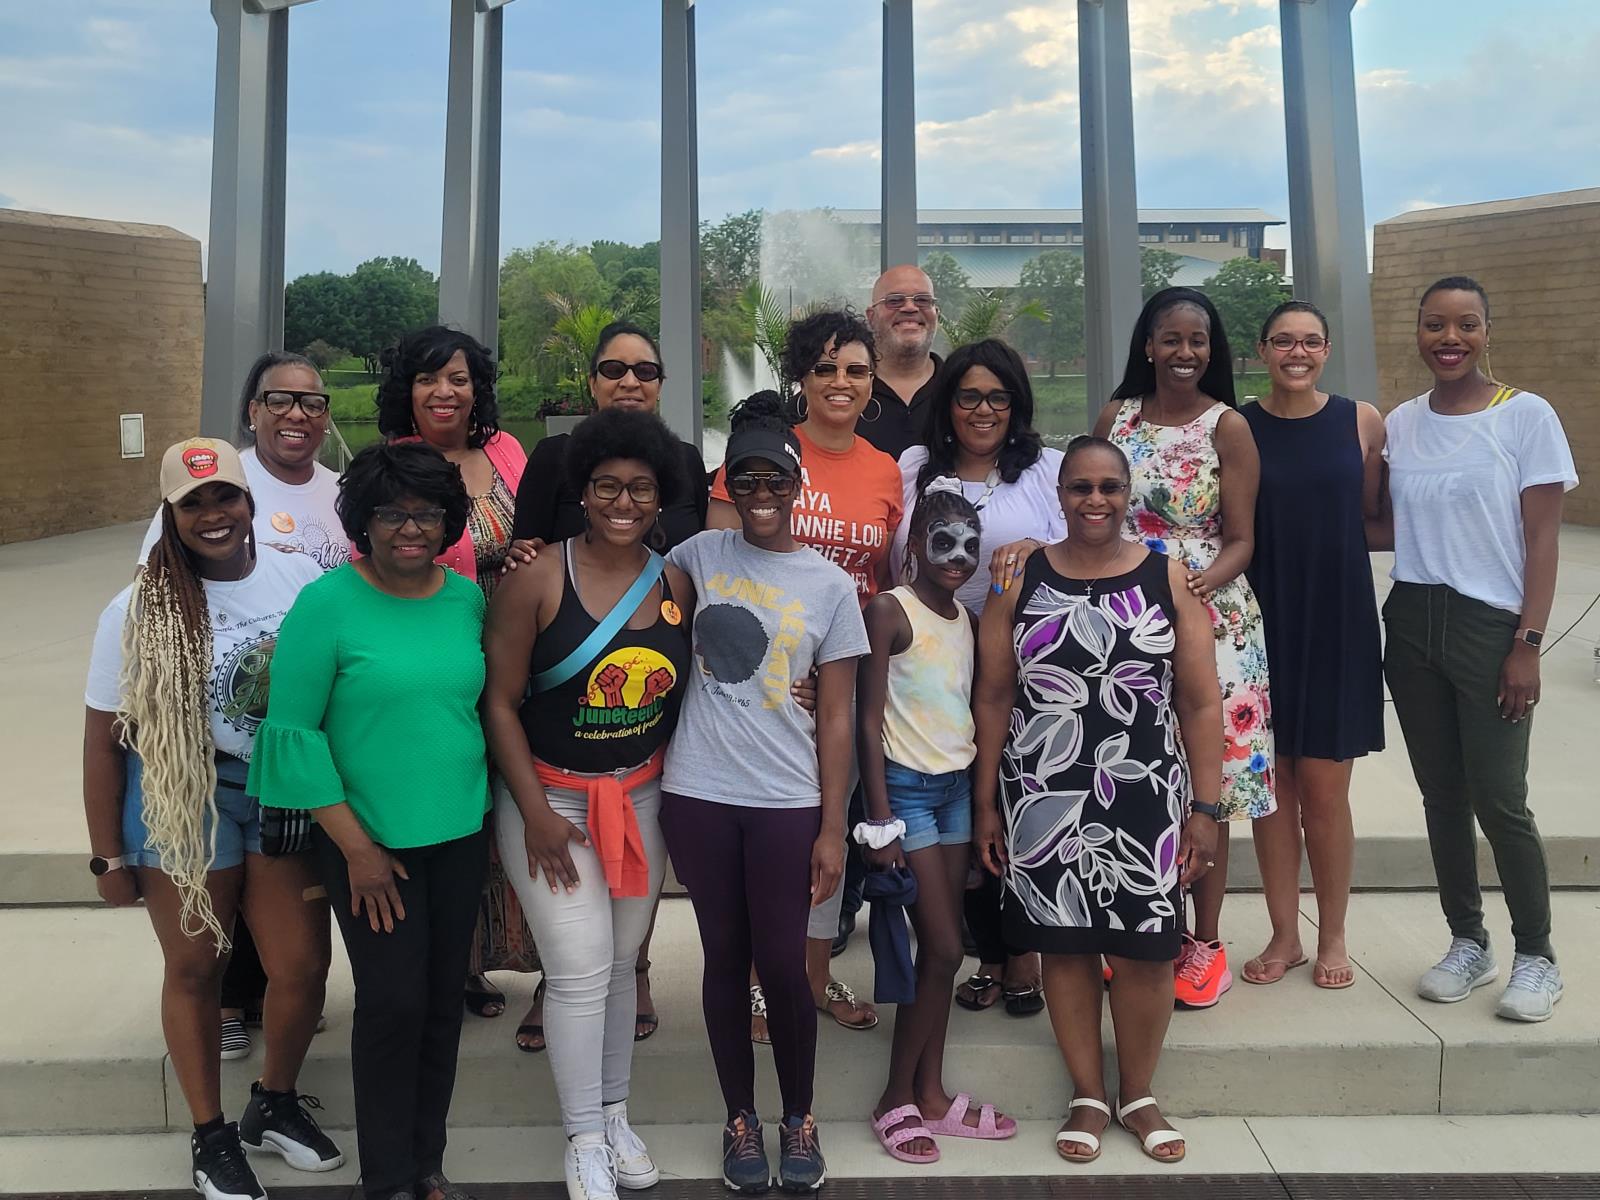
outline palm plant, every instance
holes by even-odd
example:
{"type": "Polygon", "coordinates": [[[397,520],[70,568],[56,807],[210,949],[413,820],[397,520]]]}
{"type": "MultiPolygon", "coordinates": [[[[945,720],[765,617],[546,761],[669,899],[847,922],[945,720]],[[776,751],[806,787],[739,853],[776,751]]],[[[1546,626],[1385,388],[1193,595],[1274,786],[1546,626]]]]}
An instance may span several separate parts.
{"type": "Polygon", "coordinates": [[[585,384],[591,359],[598,345],[601,332],[618,318],[616,312],[607,305],[589,302],[580,302],[551,291],[545,296],[558,315],[542,348],[556,366],[558,377],[558,390],[565,396],[584,402],[587,396],[585,384]]]}
{"type": "Polygon", "coordinates": [[[944,323],[943,328],[953,348],[982,340],[1003,338],[1006,331],[1015,320],[1026,316],[1041,321],[1049,321],[1049,312],[1036,300],[1024,301],[1002,295],[993,290],[979,289],[973,292],[963,306],[960,315],[953,321],[944,323]]]}

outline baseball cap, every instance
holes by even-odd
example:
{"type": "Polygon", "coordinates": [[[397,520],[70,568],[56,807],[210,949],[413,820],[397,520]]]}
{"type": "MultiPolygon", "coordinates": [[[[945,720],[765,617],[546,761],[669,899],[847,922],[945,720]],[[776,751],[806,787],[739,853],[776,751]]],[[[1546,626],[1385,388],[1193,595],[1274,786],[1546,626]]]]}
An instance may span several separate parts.
{"type": "Polygon", "coordinates": [[[798,475],[800,471],[800,454],[790,433],[769,429],[743,429],[730,436],[725,457],[728,473],[732,475],[745,460],[757,458],[769,461],[783,474],[798,475]]]}
{"type": "Polygon", "coordinates": [[[194,489],[209,483],[228,483],[248,492],[249,486],[238,451],[229,443],[215,439],[196,437],[169,447],[163,456],[159,484],[164,501],[175,504],[194,489]]]}

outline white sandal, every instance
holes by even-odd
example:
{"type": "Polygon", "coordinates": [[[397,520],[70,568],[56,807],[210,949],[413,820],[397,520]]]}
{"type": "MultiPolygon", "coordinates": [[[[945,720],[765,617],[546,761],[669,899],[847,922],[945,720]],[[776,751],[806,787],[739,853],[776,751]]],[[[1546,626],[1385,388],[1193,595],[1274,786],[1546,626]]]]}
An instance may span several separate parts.
{"type": "MultiPolygon", "coordinates": [[[[1082,1164],[1094,1162],[1102,1153],[1099,1135],[1082,1131],[1069,1130],[1064,1127],[1055,1135],[1055,1143],[1058,1155],[1066,1161],[1082,1164]],[[1067,1153],[1065,1148],[1069,1145],[1081,1145],[1088,1148],[1089,1153],[1085,1155],[1067,1153]]],[[[1090,1108],[1102,1112],[1109,1121],[1112,1115],[1111,1108],[1103,1102],[1089,1097],[1073,1098],[1069,1106],[1069,1120],[1073,1109],[1090,1108]]]]}
{"type": "MultiPolygon", "coordinates": [[[[1143,1137],[1142,1146],[1144,1153],[1155,1161],[1166,1164],[1181,1162],[1186,1154],[1186,1146],[1175,1155],[1158,1156],[1153,1151],[1160,1146],[1186,1142],[1184,1135],[1173,1129],[1156,1129],[1143,1137]]],[[[1157,1104],[1154,1095],[1131,1101],[1125,1106],[1118,1105],[1117,1114],[1118,1123],[1131,1133],[1135,1132],[1127,1123],[1126,1118],[1129,1113],[1157,1104]]]]}

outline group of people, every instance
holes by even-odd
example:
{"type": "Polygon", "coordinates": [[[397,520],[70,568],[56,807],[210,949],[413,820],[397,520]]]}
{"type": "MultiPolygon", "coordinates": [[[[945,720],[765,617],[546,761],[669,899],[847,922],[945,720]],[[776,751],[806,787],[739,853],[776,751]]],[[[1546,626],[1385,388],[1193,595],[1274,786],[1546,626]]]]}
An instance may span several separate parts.
{"type": "Polygon", "coordinates": [[[1318,389],[1330,330],[1313,305],[1286,302],[1259,331],[1270,394],[1239,409],[1227,333],[1202,292],[1170,287],[1143,306],[1123,379],[1089,434],[1053,449],[1038,434],[1026,364],[999,340],[932,355],[939,303],[922,271],[902,265],[879,278],[864,316],[829,310],[797,320],[786,343],[785,392],[756,393],[735,408],[724,465],[713,471],[655,415],[664,365],[648,332],[622,322],[601,334],[589,370],[597,413],[526,454],[498,425],[491,354],[468,335],[436,326],[407,336],[384,361],[377,443],[337,476],[316,464],[330,402],[311,363],[268,354],[244,381],[240,440],[189,439],[163,456],[160,508],[134,581],[101,615],[86,694],[84,793],[97,886],[110,904],[144,900],[165,960],[161,1015],[175,1074],[193,1117],[192,1182],[208,1200],[261,1198],[246,1147],[316,1172],[344,1162],[295,1084],[322,1011],[333,913],[355,977],[352,1071],[362,1188],[371,1200],[465,1200],[442,1164],[464,1007],[491,1016],[506,1004],[483,972],[538,967],[543,979],[516,1045],[548,1052],[568,1141],[563,1172],[573,1200],[607,1200],[660,1176],[628,1113],[633,1043],[655,1029],[647,946],[668,861],[689,893],[703,947],[703,1021],[726,1109],[722,1177],[734,1191],[815,1191],[827,1177],[812,1100],[819,1014],[861,1031],[880,1018],[828,965],[864,896],[887,918],[874,944],[879,996],[897,1005],[887,1077],[871,1123],[886,1152],[907,1163],[937,1162],[941,1138],[1012,1138],[1016,1120],[943,1079],[949,1005],[1049,1016],[1072,1086],[1056,1149],[1068,1162],[1094,1161],[1113,1118],[1162,1164],[1187,1152],[1151,1090],[1172,1008],[1214,1006],[1233,983],[1220,929],[1232,821],[1251,821],[1273,934],[1241,976],[1268,986],[1307,961],[1296,912],[1303,845],[1320,907],[1312,983],[1336,991],[1356,982],[1344,935],[1354,844],[1349,801],[1352,761],[1383,746],[1385,676],[1423,797],[1451,946],[1418,991],[1447,1003],[1496,978],[1476,875],[1475,818],[1495,851],[1517,945],[1500,1016],[1541,1021],[1561,996],[1542,847],[1526,801],[1526,765],[1563,494],[1577,479],[1555,411],[1487,373],[1488,298],[1471,279],[1445,278],[1421,297],[1416,339],[1435,386],[1390,413],[1318,389]],[[246,923],[260,958],[266,1058],[237,1124],[223,1114],[219,1063],[222,976],[246,923]],[[774,1172],[756,1097],[753,1042],[771,1042],[781,1101],[774,1172]],[[1367,552],[1393,545],[1396,561],[1383,648],[1367,552]],[[1107,1095],[1099,1026],[1109,987],[1120,1094],[1107,1095]],[[968,938],[980,967],[957,987],[968,938]]]}

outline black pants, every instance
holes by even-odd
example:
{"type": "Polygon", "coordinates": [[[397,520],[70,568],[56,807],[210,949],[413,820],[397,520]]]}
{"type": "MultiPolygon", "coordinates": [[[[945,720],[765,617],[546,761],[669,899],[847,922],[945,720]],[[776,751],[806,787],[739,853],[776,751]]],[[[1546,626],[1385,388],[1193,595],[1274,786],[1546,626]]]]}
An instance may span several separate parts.
{"type": "Polygon", "coordinates": [[[259,1014],[267,986],[266,974],[242,911],[236,916],[232,939],[232,951],[222,980],[220,1008],[236,1008],[259,1014]]]}
{"type": "Polygon", "coordinates": [[[980,963],[1004,963],[1014,952],[1006,944],[1003,932],[1001,906],[1003,894],[1003,885],[1000,879],[984,870],[980,870],[981,881],[978,887],[964,892],[963,899],[964,915],[968,929],[972,936],[980,963]]]}
{"type": "Polygon", "coordinates": [[[406,914],[391,933],[374,932],[365,916],[352,916],[347,864],[336,844],[317,826],[313,833],[324,882],[345,943],[355,983],[352,1059],[359,1159],[365,1196],[378,1200],[442,1169],[463,1012],[461,994],[487,861],[487,835],[484,830],[439,845],[394,851],[410,878],[395,880],[406,914]]]}

